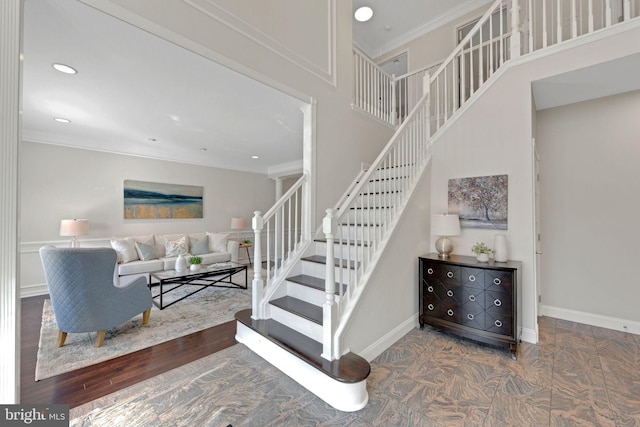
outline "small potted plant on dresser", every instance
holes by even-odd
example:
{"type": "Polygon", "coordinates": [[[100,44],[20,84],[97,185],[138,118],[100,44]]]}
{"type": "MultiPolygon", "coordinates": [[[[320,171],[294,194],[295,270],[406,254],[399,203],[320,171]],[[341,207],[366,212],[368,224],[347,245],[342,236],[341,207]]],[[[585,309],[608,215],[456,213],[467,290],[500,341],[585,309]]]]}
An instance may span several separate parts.
{"type": "Polygon", "coordinates": [[[478,262],[488,262],[489,260],[489,255],[493,252],[490,248],[486,246],[484,242],[477,242],[476,244],[472,246],[471,250],[476,255],[478,262]]]}
{"type": "Polygon", "coordinates": [[[198,256],[193,256],[189,258],[190,269],[192,272],[196,272],[200,270],[201,265],[202,261],[202,258],[198,256]]]}

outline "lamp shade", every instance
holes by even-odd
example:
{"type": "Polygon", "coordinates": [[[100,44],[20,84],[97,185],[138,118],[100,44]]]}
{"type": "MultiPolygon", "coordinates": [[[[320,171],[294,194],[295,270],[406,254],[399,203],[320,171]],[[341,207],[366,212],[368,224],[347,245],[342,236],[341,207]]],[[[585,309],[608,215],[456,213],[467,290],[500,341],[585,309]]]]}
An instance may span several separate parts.
{"type": "Polygon", "coordinates": [[[231,223],[231,229],[234,230],[242,230],[246,228],[246,222],[244,218],[232,218],[231,223]]]}
{"type": "Polygon", "coordinates": [[[60,236],[80,236],[88,234],[89,228],[88,219],[62,219],[60,227],[60,236]]]}
{"type": "Polygon", "coordinates": [[[432,216],[431,226],[432,234],[442,236],[456,236],[460,234],[460,226],[459,219],[458,215],[454,214],[438,214],[432,216]]]}

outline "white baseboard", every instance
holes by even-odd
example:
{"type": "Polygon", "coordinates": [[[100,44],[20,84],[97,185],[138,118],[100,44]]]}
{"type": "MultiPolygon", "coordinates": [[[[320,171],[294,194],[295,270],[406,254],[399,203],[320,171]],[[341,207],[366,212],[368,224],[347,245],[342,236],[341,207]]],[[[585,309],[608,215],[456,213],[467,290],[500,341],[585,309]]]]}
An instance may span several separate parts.
{"type": "Polygon", "coordinates": [[[564,320],[572,321],[594,326],[636,334],[640,334],[640,322],[623,319],[607,316],[583,312],[557,307],[542,305],[541,310],[542,315],[564,320]]]}
{"type": "Polygon", "coordinates": [[[538,331],[537,326],[536,324],[536,329],[524,328],[522,329],[520,338],[522,342],[523,341],[533,344],[537,344],[538,340],[538,331]]]}
{"type": "Polygon", "coordinates": [[[416,313],[391,331],[383,336],[361,352],[356,353],[370,362],[409,332],[419,326],[418,318],[418,314],[416,313]]]}
{"type": "Polygon", "coordinates": [[[37,284],[27,285],[20,288],[20,298],[24,298],[48,294],[48,288],[46,282],[41,284],[37,284]]]}

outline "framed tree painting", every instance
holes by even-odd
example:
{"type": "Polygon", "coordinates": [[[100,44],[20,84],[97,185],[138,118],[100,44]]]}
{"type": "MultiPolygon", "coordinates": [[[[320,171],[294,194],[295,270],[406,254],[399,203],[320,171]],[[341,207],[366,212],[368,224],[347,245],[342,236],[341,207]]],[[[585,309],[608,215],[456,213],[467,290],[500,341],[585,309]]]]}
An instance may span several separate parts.
{"type": "Polygon", "coordinates": [[[474,228],[497,229],[506,230],[508,222],[508,175],[487,176],[452,179],[448,180],[448,212],[459,216],[461,227],[474,228]]]}

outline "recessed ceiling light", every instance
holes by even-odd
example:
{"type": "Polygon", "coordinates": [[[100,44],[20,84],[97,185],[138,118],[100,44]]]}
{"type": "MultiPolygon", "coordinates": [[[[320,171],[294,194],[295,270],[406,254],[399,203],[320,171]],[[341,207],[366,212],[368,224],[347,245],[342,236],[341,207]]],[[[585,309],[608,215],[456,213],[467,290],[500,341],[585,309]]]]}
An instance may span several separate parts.
{"type": "Polygon", "coordinates": [[[78,71],[72,67],[67,65],[58,63],[55,63],[51,66],[56,70],[66,74],[77,74],[78,71]]]}
{"type": "Polygon", "coordinates": [[[255,155],[252,155],[251,158],[254,159],[259,159],[259,156],[255,155]]]}
{"type": "Polygon", "coordinates": [[[64,123],[70,123],[71,121],[69,119],[57,117],[53,119],[57,122],[64,123]]]}
{"type": "Polygon", "coordinates": [[[370,7],[364,6],[357,9],[354,14],[355,19],[360,22],[365,22],[371,19],[373,15],[373,11],[370,7]]]}

